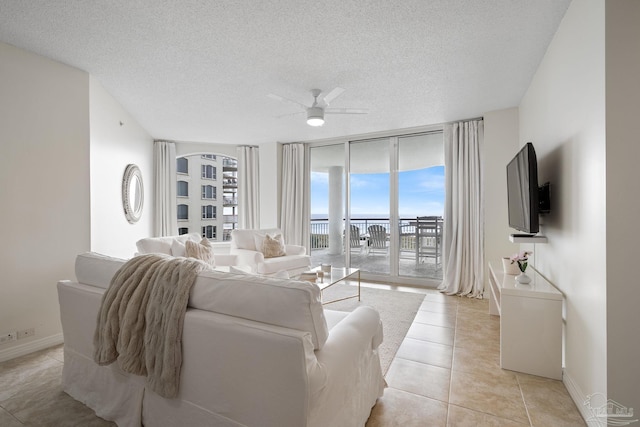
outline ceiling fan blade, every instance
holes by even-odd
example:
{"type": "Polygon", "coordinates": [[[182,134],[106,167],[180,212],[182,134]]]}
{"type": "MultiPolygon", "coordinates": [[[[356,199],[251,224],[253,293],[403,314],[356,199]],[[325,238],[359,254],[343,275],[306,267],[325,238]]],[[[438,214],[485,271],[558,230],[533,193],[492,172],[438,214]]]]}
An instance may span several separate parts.
{"type": "Polygon", "coordinates": [[[277,118],[281,118],[293,116],[305,113],[305,111],[298,111],[298,112],[286,114],[275,116],[277,118]]]}
{"type": "Polygon", "coordinates": [[[345,91],[345,89],[338,87],[337,87],[331,91],[322,98],[322,99],[326,105],[328,105],[345,91]]]}
{"type": "Polygon", "coordinates": [[[286,102],[294,104],[300,107],[305,109],[309,107],[297,101],[286,98],[278,95],[272,94],[268,94],[267,96],[272,99],[282,102],[286,102]]]}
{"type": "Polygon", "coordinates": [[[368,114],[369,110],[367,109],[345,108],[328,108],[330,109],[325,109],[325,114],[368,114]]]}

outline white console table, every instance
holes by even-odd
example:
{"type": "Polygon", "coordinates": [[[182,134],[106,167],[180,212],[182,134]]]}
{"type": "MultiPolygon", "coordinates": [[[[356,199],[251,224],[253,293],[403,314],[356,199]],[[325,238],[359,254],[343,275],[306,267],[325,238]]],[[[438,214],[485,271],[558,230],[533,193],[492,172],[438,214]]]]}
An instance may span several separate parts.
{"type": "Polygon", "coordinates": [[[490,314],[500,316],[500,363],[502,368],[525,373],[561,380],[562,376],[562,314],[563,294],[558,290],[532,268],[528,269],[527,273],[532,279],[531,283],[526,285],[517,283],[514,275],[505,274],[502,270],[502,265],[489,263],[489,278],[491,295],[490,304],[490,314]]]}

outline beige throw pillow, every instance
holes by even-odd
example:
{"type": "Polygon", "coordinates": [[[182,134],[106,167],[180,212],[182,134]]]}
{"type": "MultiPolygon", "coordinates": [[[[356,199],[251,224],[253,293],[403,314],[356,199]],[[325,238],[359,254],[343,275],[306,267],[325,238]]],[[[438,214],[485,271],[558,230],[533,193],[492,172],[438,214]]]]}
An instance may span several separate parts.
{"type": "Polygon", "coordinates": [[[201,242],[197,243],[189,240],[185,242],[185,253],[186,257],[190,257],[199,259],[209,264],[213,269],[215,266],[215,260],[212,247],[208,239],[204,238],[201,242]]]}
{"type": "Polygon", "coordinates": [[[281,234],[277,234],[273,237],[267,234],[264,238],[262,245],[262,252],[265,258],[270,258],[284,256],[286,255],[285,251],[285,247],[283,238],[281,234]]]}

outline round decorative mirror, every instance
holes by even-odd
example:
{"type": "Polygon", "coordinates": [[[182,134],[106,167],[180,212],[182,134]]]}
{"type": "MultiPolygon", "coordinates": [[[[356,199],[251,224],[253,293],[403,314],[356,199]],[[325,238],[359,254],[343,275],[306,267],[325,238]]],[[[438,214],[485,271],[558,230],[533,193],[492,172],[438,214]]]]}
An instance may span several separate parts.
{"type": "Polygon", "coordinates": [[[125,170],[122,183],[122,197],[125,216],[130,224],[136,223],[140,218],[142,213],[144,198],[144,190],[142,177],[139,167],[133,164],[128,164],[125,170]]]}

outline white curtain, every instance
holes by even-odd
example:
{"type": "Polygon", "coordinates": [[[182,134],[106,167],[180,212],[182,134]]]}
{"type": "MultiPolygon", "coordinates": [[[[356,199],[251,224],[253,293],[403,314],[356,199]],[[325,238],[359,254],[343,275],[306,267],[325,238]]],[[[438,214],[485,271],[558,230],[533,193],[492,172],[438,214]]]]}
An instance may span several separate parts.
{"type": "Polygon", "coordinates": [[[177,212],[176,189],[176,152],[175,143],[167,141],[154,141],[154,154],[155,172],[154,170],[155,188],[154,219],[154,232],[155,236],[166,236],[177,235],[177,212]]]}
{"type": "Polygon", "coordinates": [[[483,120],[477,120],[446,125],[444,132],[445,152],[445,178],[446,184],[444,230],[444,262],[443,281],[438,289],[447,294],[454,295],[465,295],[482,299],[483,292],[484,266],[483,242],[484,238],[483,223],[482,161],[481,156],[483,140],[483,120]]]}
{"type": "Polygon", "coordinates": [[[256,229],[260,228],[259,193],[259,150],[257,146],[238,146],[238,217],[239,227],[242,229],[256,229]]]}
{"type": "Polygon", "coordinates": [[[305,157],[305,144],[298,143],[294,144],[286,144],[282,146],[282,180],[280,226],[287,243],[308,247],[309,241],[309,226],[310,220],[307,185],[307,173],[305,157]]]}

